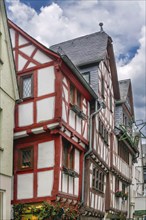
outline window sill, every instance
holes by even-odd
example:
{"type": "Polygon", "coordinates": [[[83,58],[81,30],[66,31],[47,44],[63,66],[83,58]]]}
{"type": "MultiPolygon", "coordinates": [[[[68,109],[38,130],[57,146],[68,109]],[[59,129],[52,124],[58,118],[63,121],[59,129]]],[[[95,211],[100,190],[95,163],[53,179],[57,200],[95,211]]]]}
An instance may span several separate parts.
{"type": "Polygon", "coordinates": [[[34,99],[34,97],[32,95],[31,97],[27,97],[25,98],[21,97],[22,103],[24,101],[28,101],[34,99]]]}
{"type": "Polygon", "coordinates": [[[71,110],[75,112],[81,119],[85,120],[88,118],[86,116],[80,108],[80,107],[75,104],[71,104],[70,102],[70,106],[71,110]]]}
{"type": "Polygon", "coordinates": [[[64,167],[63,166],[63,170],[64,174],[66,174],[70,176],[75,178],[80,176],[79,175],[76,171],[75,171],[71,169],[64,167]]]}
{"type": "Polygon", "coordinates": [[[96,187],[92,187],[92,191],[93,190],[101,194],[104,194],[104,192],[100,190],[95,188],[96,187]]]}

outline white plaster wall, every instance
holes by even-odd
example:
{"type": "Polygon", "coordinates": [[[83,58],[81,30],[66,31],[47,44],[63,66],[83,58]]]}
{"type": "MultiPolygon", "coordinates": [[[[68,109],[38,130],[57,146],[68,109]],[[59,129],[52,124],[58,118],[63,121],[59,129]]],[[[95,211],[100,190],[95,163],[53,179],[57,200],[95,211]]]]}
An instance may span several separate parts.
{"type": "Polygon", "coordinates": [[[64,174],[62,174],[63,178],[62,176],[62,192],[68,193],[67,192],[67,185],[68,179],[68,175],[64,174]]]}
{"type": "Polygon", "coordinates": [[[37,122],[41,122],[47,120],[53,119],[54,117],[54,113],[55,101],[55,97],[49,97],[51,98],[42,99],[44,100],[37,101],[37,122]]]}
{"type": "Polygon", "coordinates": [[[19,120],[18,118],[20,128],[21,126],[25,126],[33,124],[33,103],[31,102],[32,103],[23,104],[19,105],[18,108],[19,120]]]}
{"type": "Polygon", "coordinates": [[[69,116],[69,125],[73,128],[75,129],[75,113],[71,110],[70,109],[69,116]]]}
{"type": "Polygon", "coordinates": [[[50,171],[38,172],[38,184],[37,195],[38,197],[47,196],[51,196],[53,187],[54,177],[54,172],[55,171],[51,170],[50,171]]]}
{"type": "Polygon", "coordinates": [[[75,178],[74,181],[75,181],[74,188],[75,186],[74,190],[74,194],[77,196],[78,196],[79,190],[79,178],[75,178]]]}
{"type": "Polygon", "coordinates": [[[75,171],[79,173],[80,165],[80,154],[79,150],[75,149],[75,163],[74,167],[75,171]]]}
{"type": "Polygon", "coordinates": [[[81,124],[82,120],[78,117],[77,118],[76,130],[80,135],[81,133],[81,124]]]}
{"type": "Polygon", "coordinates": [[[40,51],[38,50],[34,56],[33,58],[40,63],[44,63],[52,61],[53,60],[46,55],[40,51]]]}
{"type": "Polygon", "coordinates": [[[63,92],[62,96],[64,97],[67,102],[68,102],[68,91],[66,87],[64,85],[63,88],[63,92]]]}
{"type": "Polygon", "coordinates": [[[19,49],[21,51],[26,54],[26,55],[31,56],[32,52],[34,51],[35,47],[34,45],[29,45],[24,47],[23,47],[19,49]]]}
{"type": "Polygon", "coordinates": [[[62,117],[65,122],[67,122],[67,115],[65,103],[63,100],[62,105],[62,117]]]}
{"type": "Polygon", "coordinates": [[[53,141],[43,142],[45,143],[40,143],[38,146],[38,168],[42,168],[54,166],[54,141],[52,140],[53,141]]]}
{"type": "Polygon", "coordinates": [[[19,46],[25,44],[29,42],[21,35],[19,35],[19,46]]]}
{"type": "Polygon", "coordinates": [[[20,55],[19,54],[18,61],[18,71],[19,71],[23,69],[25,64],[26,64],[27,60],[23,57],[20,55]]]}
{"type": "Polygon", "coordinates": [[[17,176],[18,185],[17,190],[18,190],[17,193],[17,199],[24,199],[33,198],[33,174],[31,173],[29,174],[22,174],[17,176]]]}
{"type": "Polygon", "coordinates": [[[64,76],[63,80],[64,84],[68,87],[68,83],[66,78],[64,76]]]}
{"type": "Polygon", "coordinates": [[[69,175],[69,194],[73,194],[73,177],[70,177],[69,175]]]}
{"type": "Polygon", "coordinates": [[[45,94],[54,93],[55,91],[55,77],[54,68],[53,66],[49,66],[51,67],[43,68],[38,70],[38,96],[47,95],[45,94]]]}
{"type": "MultiPolygon", "coordinates": [[[[87,124],[86,122],[85,130],[83,136],[86,140],[88,137],[87,128],[87,124]]],[[[85,123],[84,120],[83,123],[85,123]]]]}

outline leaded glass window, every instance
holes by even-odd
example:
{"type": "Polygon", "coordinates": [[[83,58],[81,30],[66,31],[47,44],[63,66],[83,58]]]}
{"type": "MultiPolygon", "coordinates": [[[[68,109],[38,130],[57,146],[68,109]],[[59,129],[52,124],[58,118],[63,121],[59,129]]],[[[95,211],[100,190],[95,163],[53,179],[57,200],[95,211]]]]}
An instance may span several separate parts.
{"type": "Polygon", "coordinates": [[[21,91],[22,97],[23,98],[28,98],[33,96],[33,87],[32,89],[33,85],[33,79],[32,75],[26,75],[28,76],[24,76],[20,79],[22,79],[22,88],[21,89],[22,93],[21,91]]]}
{"type": "Polygon", "coordinates": [[[33,167],[33,148],[31,147],[26,147],[28,148],[21,149],[20,152],[20,159],[19,157],[20,161],[20,169],[31,168],[33,167]]]}

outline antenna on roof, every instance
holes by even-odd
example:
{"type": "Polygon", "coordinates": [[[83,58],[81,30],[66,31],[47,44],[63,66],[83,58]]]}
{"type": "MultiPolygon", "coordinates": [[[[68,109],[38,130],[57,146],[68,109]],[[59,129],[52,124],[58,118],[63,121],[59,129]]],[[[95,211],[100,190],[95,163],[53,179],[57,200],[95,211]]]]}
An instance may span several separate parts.
{"type": "Polygon", "coordinates": [[[100,31],[103,32],[103,23],[101,22],[99,23],[100,29],[100,31]]]}

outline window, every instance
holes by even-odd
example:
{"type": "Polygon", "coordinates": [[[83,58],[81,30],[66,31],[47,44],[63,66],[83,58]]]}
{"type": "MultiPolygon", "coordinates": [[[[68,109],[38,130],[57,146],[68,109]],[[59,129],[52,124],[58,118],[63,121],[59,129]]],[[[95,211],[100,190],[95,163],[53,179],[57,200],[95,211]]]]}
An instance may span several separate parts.
{"type": "Polygon", "coordinates": [[[99,117],[99,125],[98,130],[99,128],[99,133],[103,139],[106,144],[108,144],[108,132],[105,127],[103,123],[99,117]]]}
{"type": "Polygon", "coordinates": [[[98,190],[96,191],[104,192],[104,173],[99,169],[95,167],[93,169],[92,184],[93,189],[98,190]]]}
{"type": "Polygon", "coordinates": [[[109,96],[110,100],[110,110],[112,113],[113,108],[112,110],[112,94],[110,92],[110,98],[109,96]]]}
{"type": "Polygon", "coordinates": [[[32,74],[27,75],[23,76],[21,78],[21,96],[23,99],[33,97],[33,78],[32,74]]]}
{"type": "Polygon", "coordinates": [[[119,180],[116,176],[115,179],[115,192],[119,190],[119,180]]]}
{"type": "Polygon", "coordinates": [[[3,64],[2,57],[2,32],[0,30],[0,64],[3,64]]]}
{"type": "Polygon", "coordinates": [[[81,109],[81,93],[80,95],[79,91],[77,91],[77,104],[81,109]]]}
{"type": "Polygon", "coordinates": [[[146,167],[143,168],[144,176],[144,183],[146,183],[146,167]]]}
{"type": "Polygon", "coordinates": [[[71,143],[64,139],[63,140],[63,165],[64,167],[69,169],[74,170],[74,147],[71,143]]]}
{"type": "Polygon", "coordinates": [[[74,105],[77,105],[81,110],[81,97],[82,99],[81,94],[74,86],[75,85],[70,84],[70,103],[74,105]]]}
{"type": "Polygon", "coordinates": [[[104,84],[104,79],[102,75],[101,82],[101,95],[104,99],[104,89],[105,91],[104,84]]]}
{"type": "Polygon", "coordinates": [[[122,191],[125,195],[126,186],[123,182],[122,185],[122,191]]]}
{"type": "Polygon", "coordinates": [[[120,141],[118,143],[118,154],[128,165],[129,163],[129,153],[127,147],[124,142],[120,141]]]}
{"type": "Polygon", "coordinates": [[[86,81],[90,84],[90,72],[84,72],[86,73],[82,73],[82,74],[86,81]]]}
{"type": "Polygon", "coordinates": [[[22,169],[26,169],[33,168],[33,147],[26,147],[28,148],[24,148],[19,151],[19,168],[22,169]]]}
{"type": "Polygon", "coordinates": [[[70,101],[73,105],[75,102],[75,88],[71,83],[70,88],[70,101]]]}

